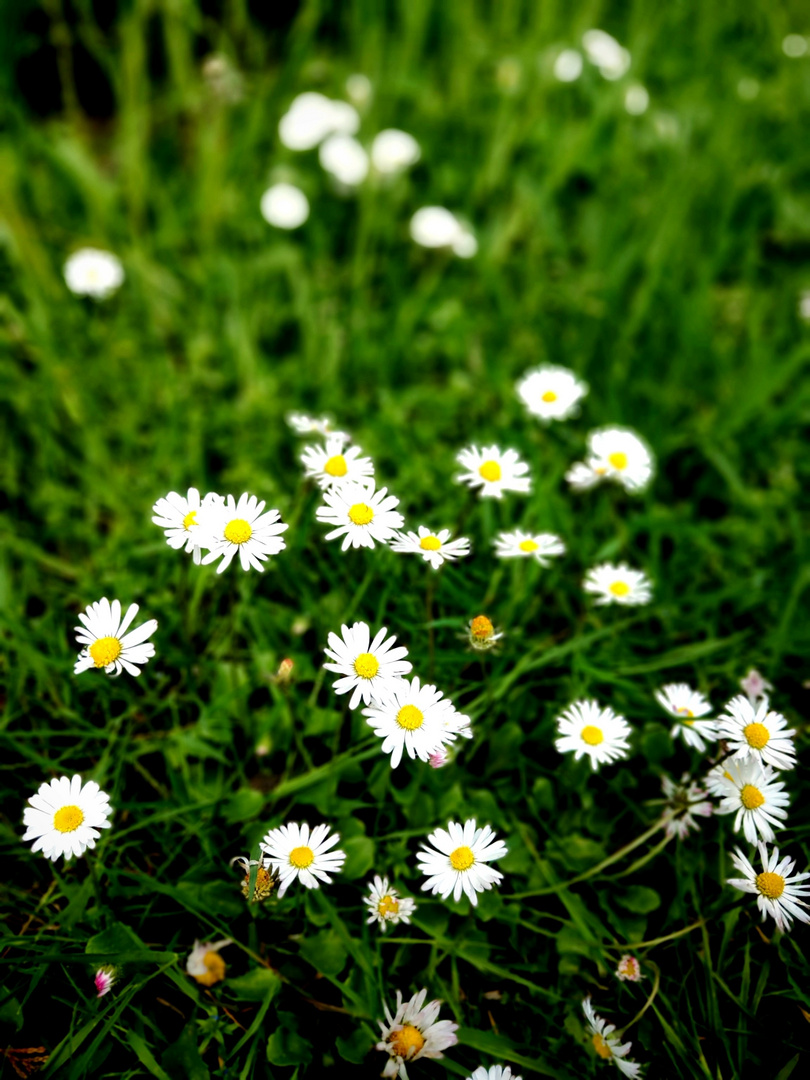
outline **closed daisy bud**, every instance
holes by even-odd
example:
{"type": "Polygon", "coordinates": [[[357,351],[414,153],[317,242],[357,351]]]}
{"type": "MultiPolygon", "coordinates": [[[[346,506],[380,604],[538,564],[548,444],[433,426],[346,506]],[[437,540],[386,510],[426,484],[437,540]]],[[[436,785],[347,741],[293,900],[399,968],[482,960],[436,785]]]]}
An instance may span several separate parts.
{"type": "Polygon", "coordinates": [[[223,939],[216,942],[202,942],[195,940],[193,948],[187,959],[186,972],[202,985],[209,987],[225,979],[226,965],[219,953],[223,948],[232,943],[232,939],[223,939]]]}
{"type": "Polygon", "coordinates": [[[475,617],[470,621],[468,628],[468,640],[473,649],[480,651],[486,651],[494,647],[503,636],[503,632],[496,632],[493,624],[487,616],[482,614],[475,617]]]}
{"type": "Polygon", "coordinates": [[[390,1057],[381,1075],[389,1078],[398,1077],[402,1080],[408,1080],[406,1064],[421,1058],[439,1059],[443,1057],[442,1051],[457,1043],[457,1024],[448,1020],[437,1021],[441,1003],[438,999],[424,1005],[428,989],[423,989],[403,1004],[401,991],[397,991],[397,1007],[393,1016],[384,1003],[383,1007],[388,1024],[379,1021],[383,1039],[376,1044],[376,1049],[388,1053],[390,1057]]]}
{"type": "Polygon", "coordinates": [[[116,968],[109,966],[99,967],[94,976],[94,984],[96,991],[96,997],[99,999],[107,994],[117,980],[116,968]]]}

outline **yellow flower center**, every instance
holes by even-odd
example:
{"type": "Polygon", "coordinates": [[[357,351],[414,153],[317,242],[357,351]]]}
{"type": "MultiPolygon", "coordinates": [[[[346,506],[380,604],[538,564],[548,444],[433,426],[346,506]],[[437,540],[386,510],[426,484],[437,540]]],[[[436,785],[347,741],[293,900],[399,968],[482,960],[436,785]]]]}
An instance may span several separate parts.
{"type": "Polygon", "coordinates": [[[409,704],[402,707],[397,713],[396,720],[399,726],[407,730],[415,730],[421,727],[424,721],[424,715],[422,711],[414,705],[409,704]]]}
{"type": "MultiPolygon", "coordinates": [[[[274,878],[268,870],[263,867],[258,867],[257,872],[253,896],[253,900],[256,902],[265,900],[272,892],[276,883],[274,878]]],[[[249,897],[249,880],[250,876],[248,872],[245,876],[241,885],[241,890],[243,895],[247,900],[249,897]]]]}
{"type": "Polygon", "coordinates": [[[203,963],[206,969],[204,973],[193,976],[198,983],[209,987],[221,981],[225,978],[226,965],[219,953],[214,951],[209,951],[204,954],[203,963]]]}
{"type": "Polygon", "coordinates": [[[581,732],[581,739],[587,744],[591,746],[596,746],[600,744],[604,741],[604,736],[602,730],[595,726],[591,725],[586,725],[581,732]]]}
{"type": "Polygon", "coordinates": [[[84,822],[84,815],[81,809],[75,805],[69,805],[60,808],[54,815],[53,825],[56,830],[62,833],[69,833],[74,831],[84,822]]]}
{"type": "Polygon", "coordinates": [[[374,519],[374,512],[372,508],[366,504],[362,503],[358,503],[351,506],[348,512],[348,516],[354,524],[359,526],[368,524],[374,519]]]}
{"type": "Polygon", "coordinates": [[[768,729],[761,723],[754,722],[747,725],[744,729],[743,733],[749,745],[755,749],[761,749],[767,745],[770,737],[768,729]]]}
{"type": "Polygon", "coordinates": [[[553,390],[546,390],[542,395],[542,400],[547,403],[552,403],[557,400],[558,396],[553,390]]]}
{"type": "Polygon", "coordinates": [[[399,910],[399,902],[394,897],[387,895],[380,899],[378,906],[378,912],[384,917],[397,914],[399,910]]]}
{"type": "Polygon", "coordinates": [[[449,857],[451,865],[456,871],[465,871],[469,869],[475,861],[474,855],[471,849],[465,845],[454,850],[449,857]]]}
{"type": "Polygon", "coordinates": [[[612,582],[609,586],[609,590],[614,596],[621,597],[628,595],[630,591],[630,587],[628,583],[619,580],[612,582]]]}
{"type": "Polygon", "coordinates": [[[598,1033],[594,1033],[592,1039],[593,1045],[596,1052],[600,1057],[607,1060],[611,1059],[613,1055],[609,1045],[603,1037],[603,1036],[598,1033]]]}
{"type": "Polygon", "coordinates": [[[485,640],[492,636],[494,629],[493,625],[489,618],[483,615],[479,615],[472,620],[471,627],[471,632],[474,639],[481,640],[485,640]]]}
{"type": "Polygon", "coordinates": [[[362,678],[369,679],[375,677],[379,669],[379,663],[376,657],[370,653],[366,652],[358,655],[354,663],[355,673],[362,678]]]}
{"type": "Polygon", "coordinates": [[[539,546],[537,542],[531,539],[527,539],[519,542],[519,549],[526,553],[531,553],[537,550],[539,546]]]}
{"type": "Polygon", "coordinates": [[[479,467],[479,473],[483,479],[489,482],[494,482],[501,479],[502,472],[499,463],[493,460],[488,460],[479,467]]]}
{"type": "Polygon", "coordinates": [[[785,886],[785,880],[781,875],[770,872],[763,872],[756,876],[756,884],[757,888],[762,895],[772,899],[778,899],[783,893],[785,886]]]}
{"type": "Polygon", "coordinates": [[[289,859],[291,864],[298,869],[303,869],[309,867],[314,860],[314,854],[311,848],[307,846],[300,846],[295,848],[290,852],[289,859]]]}
{"type": "Polygon", "coordinates": [[[252,527],[245,519],[234,519],[226,525],[224,532],[225,539],[234,544],[240,545],[248,541],[252,535],[252,527]]]}
{"type": "Polygon", "coordinates": [[[680,715],[686,717],[693,717],[694,715],[693,711],[684,706],[676,708],[676,712],[680,715]]]}
{"type": "Polygon", "coordinates": [[[119,656],[121,652],[121,644],[118,638],[107,636],[97,639],[89,648],[89,653],[93,660],[96,667],[99,668],[105,667],[116,660],[119,656]]]}
{"type": "Polygon", "coordinates": [[[348,470],[346,460],[342,453],[331,457],[326,461],[323,468],[325,473],[334,477],[340,477],[345,476],[348,470]]]}
{"type": "Polygon", "coordinates": [[[743,805],[746,809],[753,810],[763,805],[766,801],[759,789],[750,784],[745,784],[740,792],[740,798],[743,805]]]}
{"type": "Polygon", "coordinates": [[[434,551],[439,550],[441,546],[441,542],[438,537],[431,535],[420,538],[420,548],[424,550],[434,551]]]}
{"type": "Polygon", "coordinates": [[[421,1050],[425,1043],[425,1039],[419,1030],[411,1025],[404,1025],[400,1031],[393,1033],[390,1037],[389,1042],[396,1055],[404,1058],[408,1056],[409,1051],[413,1050],[417,1052],[421,1050]]]}
{"type": "Polygon", "coordinates": [[[608,461],[614,468],[620,471],[626,469],[628,462],[628,457],[624,452],[618,451],[608,455],[608,461]]]}
{"type": "Polygon", "coordinates": [[[185,530],[189,530],[191,526],[197,524],[196,519],[196,511],[192,510],[185,515],[183,519],[183,527],[185,530]]]}

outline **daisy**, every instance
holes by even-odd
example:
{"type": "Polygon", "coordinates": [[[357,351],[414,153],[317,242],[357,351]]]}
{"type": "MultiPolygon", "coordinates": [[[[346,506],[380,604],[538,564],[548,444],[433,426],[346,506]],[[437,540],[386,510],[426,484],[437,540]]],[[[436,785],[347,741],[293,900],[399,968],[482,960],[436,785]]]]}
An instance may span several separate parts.
{"type": "Polygon", "coordinates": [[[615,1030],[615,1025],[607,1024],[605,1020],[597,1015],[592,1008],[590,996],[583,1000],[583,1008],[588,1024],[594,1049],[599,1057],[613,1062],[623,1074],[633,1079],[640,1075],[641,1065],[624,1060],[632,1047],[631,1041],[620,1045],[618,1035],[612,1034],[615,1030]]]}
{"type": "Polygon", "coordinates": [[[252,860],[244,856],[236,856],[230,860],[230,865],[239,864],[242,868],[245,875],[240,886],[243,897],[254,902],[261,902],[268,899],[278,884],[279,876],[269,859],[263,856],[258,860],[252,860]],[[249,895],[251,866],[258,866],[252,897],[249,895]]]}
{"type": "Polygon", "coordinates": [[[418,533],[408,532],[399,535],[390,545],[393,551],[418,554],[436,570],[445,562],[470,555],[470,541],[466,537],[450,541],[450,530],[444,529],[434,533],[424,526],[418,526],[418,533]]]}
{"type": "Polygon", "coordinates": [[[452,821],[448,822],[447,830],[439,828],[427,837],[428,841],[434,848],[426,847],[416,855],[420,871],[428,877],[421,888],[445,899],[452,893],[455,901],[460,899],[463,891],[469,898],[473,906],[477,906],[477,893],[489,889],[502,880],[503,874],[485,864],[507,855],[506,843],[495,839],[495,834],[488,825],[478,830],[475,819],[469,819],[462,825],[452,821]]]}
{"type": "Polygon", "coordinates": [[[377,922],[383,931],[387,929],[388,924],[396,925],[400,922],[410,924],[410,918],[416,907],[416,903],[413,899],[400,897],[398,892],[389,886],[388,879],[375,876],[373,882],[369,886],[369,895],[363,898],[363,902],[369,907],[368,925],[377,922]]]}
{"type": "Polygon", "coordinates": [[[735,832],[739,832],[741,824],[747,841],[753,845],[760,840],[770,844],[775,838],[772,826],[783,828],[789,797],[784,791],[785,783],[773,781],[777,773],[767,765],[763,767],[757,759],[749,757],[739,761],[729,760],[724,763],[723,775],[717,779],[717,787],[722,796],[717,812],[721,814],[736,813],[733,827],[735,832]]]}
{"type": "Polygon", "coordinates": [[[219,954],[222,949],[232,943],[232,939],[224,939],[214,942],[200,942],[196,938],[192,950],[187,959],[186,972],[202,985],[209,987],[225,979],[226,964],[219,954]]]}
{"type": "Polygon", "coordinates": [[[389,1078],[398,1077],[402,1080],[408,1080],[406,1064],[421,1058],[439,1059],[444,1056],[442,1052],[457,1043],[457,1024],[448,1020],[437,1021],[441,1001],[435,1000],[423,1005],[428,991],[424,988],[404,1004],[401,992],[397,990],[397,1008],[393,1016],[383,1004],[387,1024],[379,1021],[383,1039],[375,1045],[377,1050],[386,1052],[391,1056],[381,1075],[389,1078]]]}
{"type": "Polygon", "coordinates": [[[759,700],[767,697],[767,692],[773,690],[773,686],[755,669],[751,668],[748,672],[744,679],[740,680],[740,686],[752,705],[756,706],[759,700]]]}
{"type": "Polygon", "coordinates": [[[335,430],[332,420],[328,416],[313,417],[300,413],[289,413],[286,417],[287,424],[300,436],[313,435],[328,436],[341,439],[344,444],[350,440],[350,435],[335,430]]]}
{"type": "Polygon", "coordinates": [[[731,857],[737,869],[745,876],[741,879],[727,879],[727,883],[742,891],[757,895],[757,904],[762,914],[763,922],[769,914],[775,921],[778,929],[785,932],[790,931],[793,917],[804,923],[810,923],[810,916],[807,912],[808,904],[801,898],[810,894],[810,886],[799,883],[810,877],[810,872],[794,875],[795,860],[786,857],[780,862],[778,849],[774,848],[768,856],[766,844],[759,842],[758,847],[763,869],[759,874],[738,848],[731,857]]]}
{"type": "Polygon", "coordinates": [[[502,452],[497,446],[491,446],[480,449],[474,445],[460,451],[456,459],[467,471],[454,477],[455,482],[465,483],[474,488],[479,486],[481,497],[501,498],[504,491],[529,492],[531,484],[530,477],[523,475],[528,472],[528,465],[520,461],[517,452],[511,449],[502,452]]]}
{"type": "Polygon", "coordinates": [[[286,547],[285,541],[278,535],[288,529],[288,524],[280,522],[279,510],[273,509],[264,513],[265,501],[259,501],[256,496],[243,493],[237,503],[230,493],[226,502],[211,503],[202,507],[199,516],[202,537],[200,544],[211,549],[202,560],[202,565],[207,565],[221,558],[217,574],[224,572],[238,553],[243,571],[248,571],[252,568],[263,572],[263,564],[270,555],[274,555],[286,547]]]}
{"type": "Polygon", "coordinates": [[[670,734],[674,737],[680,733],[687,744],[701,751],[705,750],[705,740],[714,741],[717,737],[716,720],[697,720],[711,711],[712,706],[704,695],[691,689],[686,683],[666,684],[654,693],[660,705],[671,715],[680,720],[672,728],[670,734]]]}
{"type": "Polygon", "coordinates": [[[306,195],[294,185],[282,182],[273,185],[263,193],[260,203],[260,211],[264,219],[272,226],[287,230],[293,230],[305,223],[309,216],[310,208],[306,195]]]}
{"type": "Polygon", "coordinates": [[[389,690],[375,691],[371,706],[362,710],[368,724],[382,740],[382,752],[391,754],[391,768],[397,768],[405,749],[412,760],[416,757],[425,762],[446,743],[455,741],[457,735],[447,722],[456,711],[451,701],[432,685],[421,685],[417,676],[410,681],[401,678],[389,690]]]}
{"type": "Polygon", "coordinates": [[[571,49],[565,49],[559,53],[555,60],[553,69],[554,75],[559,81],[569,83],[576,81],[581,75],[583,67],[583,59],[581,54],[577,50],[571,49]]]}
{"type": "Polygon", "coordinates": [[[787,727],[787,722],[781,714],[770,710],[767,697],[755,705],[741,695],[736,695],[726,706],[727,713],[719,718],[718,725],[719,737],[727,741],[735,759],[753,756],[777,769],[790,769],[795,766],[796,752],[792,741],[796,731],[787,727]]]}
{"type": "Polygon", "coordinates": [[[497,535],[494,541],[496,555],[500,558],[532,558],[544,567],[548,566],[550,558],[564,554],[566,549],[564,544],[560,538],[554,534],[549,533],[533,534],[516,530],[512,532],[502,532],[497,535]]]}
{"type": "Polygon", "coordinates": [[[87,295],[99,300],[106,299],[118,289],[124,280],[124,271],[120,261],[114,254],[94,248],[83,248],[72,254],[67,260],[64,266],[64,277],[69,290],[77,295],[87,295]]]}
{"type": "Polygon", "coordinates": [[[317,92],[305,92],[295,98],[279,122],[279,136],[284,146],[297,151],[313,149],[334,131],[352,135],[359,129],[360,121],[359,115],[354,107],[344,102],[334,101],[317,92]]]}
{"type": "Polygon", "coordinates": [[[467,1080],[522,1080],[521,1076],[512,1073],[510,1066],[493,1065],[487,1070],[486,1066],[481,1066],[476,1069],[467,1080]]]}
{"type": "Polygon", "coordinates": [[[661,819],[665,822],[665,832],[668,839],[676,836],[681,840],[686,838],[690,830],[700,830],[694,815],[709,817],[714,813],[713,804],[708,800],[706,791],[695,782],[691,782],[688,774],[684,774],[678,785],[668,777],[662,776],[662,790],[666,798],[666,805],[661,819]]]}
{"type": "Polygon", "coordinates": [[[319,161],[323,169],[342,185],[349,188],[358,186],[366,179],[369,169],[369,157],[363,146],[349,134],[335,133],[328,136],[319,148],[319,161]]]}
{"type": "Polygon", "coordinates": [[[555,420],[564,420],[578,413],[580,400],[588,393],[588,385],[579,379],[567,368],[555,365],[545,364],[525,374],[516,387],[518,395],[531,413],[544,421],[555,420]]]}
{"type": "Polygon", "coordinates": [[[338,833],[330,835],[329,825],[317,825],[311,832],[308,824],[289,823],[269,831],[260,844],[279,876],[278,898],[283,896],[292,882],[298,878],[307,889],[319,888],[319,880],[328,884],[332,881],[330,875],[340,871],[345,861],[346,853],[339,849],[331,850],[341,839],[338,833]]]}
{"type": "Polygon", "coordinates": [[[419,144],[409,133],[396,129],[386,129],[376,134],[371,147],[371,161],[374,168],[378,173],[385,175],[397,174],[414,165],[419,159],[421,155],[419,144]]]}
{"type": "Polygon", "coordinates": [[[305,467],[305,475],[315,479],[320,488],[326,489],[348,483],[362,484],[374,476],[374,467],[371,459],[360,457],[361,449],[355,445],[344,449],[345,441],[342,435],[327,437],[324,447],[306,446],[301,456],[301,460],[305,467]]]}
{"type": "Polygon", "coordinates": [[[473,649],[477,651],[487,651],[493,648],[504,635],[503,631],[496,632],[493,623],[486,615],[478,615],[471,620],[468,626],[468,640],[473,649]]]}
{"type": "Polygon", "coordinates": [[[575,702],[556,719],[560,736],[555,742],[555,747],[562,753],[574,751],[576,761],[585,754],[589,757],[594,771],[601,764],[628,757],[629,745],[627,739],[632,730],[623,717],[614,713],[610,707],[603,708],[594,700],[582,700],[575,702]]]}
{"type": "Polygon", "coordinates": [[[597,485],[603,478],[594,469],[584,462],[576,462],[566,473],[564,477],[573,490],[578,491],[585,491],[597,485]]]}
{"type": "Polygon", "coordinates": [[[24,809],[23,823],[27,828],[22,841],[34,840],[32,852],[42,851],[45,857],[55,862],[60,857],[81,856],[88,848],[92,849],[100,835],[99,829],[111,827],[108,819],[111,813],[108,795],[101,791],[97,783],[89,780],[83,787],[80,775],[75,775],[71,778],[61,777],[41,784],[37,793],[28,800],[29,806],[24,809]]]}
{"type": "Polygon", "coordinates": [[[400,503],[397,497],[387,494],[387,488],[383,487],[375,492],[374,483],[364,484],[345,484],[324,493],[324,504],[316,509],[316,517],[320,522],[337,526],[325,535],[327,541],[343,536],[342,551],[351,547],[375,547],[375,542],[387,543],[404,524],[403,515],[393,509],[400,503]]]}
{"type": "Polygon", "coordinates": [[[591,63],[598,67],[601,75],[607,80],[614,81],[622,77],[629,68],[631,61],[630,53],[614,38],[609,34],[599,29],[589,29],[583,34],[582,43],[587,56],[591,63]]]}
{"type": "Polygon", "coordinates": [[[653,457],[645,443],[631,430],[617,427],[612,427],[592,431],[588,437],[588,453],[585,464],[601,479],[615,480],[631,493],[641,491],[647,486],[653,475],[653,457]]]}
{"type": "Polygon", "coordinates": [[[194,563],[199,565],[201,561],[201,548],[198,541],[200,532],[197,516],[201,509],[201,505],[222,504],[221,496],[209,492],[201,503],[199,490],[193,487],[188,489],[186,498],[174,491],[158,500],[152,507],[153,516],[152,521],[163,529],[168,545],[175,550],[183,548],[188,553],[192,553],[194,563]]]}
{"type": "Polygon", "coordinates": [[[146,640],[156,631],[158,624],[156,620],[149,620],[134,630],[125,633],[139,610],[137,603],[130,605],[122,620],[120,602],[116,599],[111,604],[105,596],[101,600],[89,605],[85,612],[77,615],[83,626],[75,628],[76,639],[83,647],[74,666],[75,675],[91,668],[103,668],[108,675],[120,675],[122,668],[135,677],[140,675],[140,669],[155,653],[155,646],[146,640]]]}
{"type": "Polygon", "coordinates": [[[361,701],[366,705],[386,692],[395,688],[405,674],[411,671],[413,665],[404,658],[408,655],[408,649],[402,646],[393,649],[396,635],[385,638],[389,631],[383,627],[371,641],[368,624],[356,621],[351,628],[344,624],[341,628],[341,637],[331,631],[328,636],[328,646],[323,650],[331,662],[323,665],[326,670],[342,675],[333,685],[334,692],[339,695],[352,692],[348,708],[355,709],[361,701]]]}
{"type": "Polygon", "coordinates": [[[107,994],[117,980],[116,968],[107,966],[98,968],[94,977],[94,984],[96,991],[96,997],[99,999],[107,994]]]}
{"type": "Polygon", "coordinates": [[[619,961],[615,974],[620,981],[626,981],[639,982],[644,977],[641,973],[641,968],[638,959],[630,954],[624,954],[619,961]]]}
{"type": "Polygon", "coordinates": [[[421,246],[434,249],[449,248],[458,256],[464,258],[472,257],[477,251],[477,242],[472,232],[463,225],[455,215],[444,207],[431,206],[418,209],[410,221],[410,233],[413,240],[421,246]]]}
{"type": "Polygon", "coordinates": [[[583,581],[583,590],[598,597],[595,601],[596,605],[615,604],[633,606],[649,603],[651,599],[651,581],[645,573],[631,568],[625,563],[616,564],[604,563],[591,568],[583,581]]]}

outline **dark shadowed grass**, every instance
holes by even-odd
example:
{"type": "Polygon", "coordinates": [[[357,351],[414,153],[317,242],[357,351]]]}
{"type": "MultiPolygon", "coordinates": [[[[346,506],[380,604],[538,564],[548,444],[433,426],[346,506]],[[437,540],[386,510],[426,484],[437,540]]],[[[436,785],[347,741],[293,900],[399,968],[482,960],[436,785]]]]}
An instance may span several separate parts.
{"type": "Polygon", "coordinates": [[[372,1050],[383,1001],[427,987],[462,1030],[443,1062],[414,1064],[410,1076],[468,1075],[480,1062],[506,1062],[523,1075],[590,1076],[600,1063],[585,1043],[580,1001],[590,992],[599,1013],[626,1031],[649,1077],[799,1077],[810,1059],[808,928],[780,938],[743,895],[723,885],[737,838],[719,817],[682,844],[658,833],[589,874],[656,824],[661,775],[704,770],[707,763],[672,739],[652,691],[666,681],[689,680],[721,707],[751,665],[775,684],[773,702],[800,731],[790,819],[778,842],[806,868],[808,860],[806,526],[809,331],[797,315],[798,292],[810,286],[807,124],[810,117],[810,60],[787,60],[779,42],[805,24],[787,6],[611,5],[432,5],[304,5],[288,28],[263,26],[238,2],[216,23],[189,5],[133,4],[99,27],[85,4],[67,29],[108,75],[115,118],[91,122],[62,61],[64,113],[32,124],[18,95],[6,101],[0,198],[2,559],[0,570],[4,894],[0,1046],[47,1048],[47,1076],[305,1077],[332,1066],[377,1076],[385,1059],[372,1050]],[[321,668],[327,633],[357,619],[388,626],[408,646],[415,673],[436,683],[472,716],[476,737],[439,772],[406,761],[393,774],[361,715],[347,712],[321,668]],[[475,556],[434,576],[419,562],[386,550],[341,553],[313,520],[318,495],[300,481],[299,441],[282,419],[294,409],[331,412],[369,454],[412,525],[450,526],[471,537],[475,556]],[[277,120],[295,92],[316,87],[338,97],[350,72],[367,72],[375,89],[360,135],[401,125],[422,143],[422,163],[391,186],[367,185],[352,199],[333,193],[313,154],[294,155],[277,143],[277,120]],[[155,498],[190,485],[266,498],[290,524],[286,548],[264,575],[200,568],[168,548],[148,518],[155,498]],[[228,862],[285,820],[325,821],[340,832],[348,863],[330,888],[248,909],[228,862]],[[101,784],[115,807],[114,825],[87,859],[53,866],[20,843],[22,808],[43,779],[77,771],[101,784]],[[414,855],[433,828],[471,816],[492,825],[509,845],[501,888],[470,904],[423,899],[414,855]],[[139,680],[73,675],[75,614],[103,595],[141,604],[143,618],[157,617],[156,655],[139,680]],[[642,431],[659,460],[656,482],[637,499],[609,487],[574,496],[561,479],[592,428],[615,421],[642,431]],[[635,727],[631,758],[594,774],[554,750],[555,716],[583,695],[609,703],[635,727]],[[452,481],[457,450],[473,441],[516,447],[532,466],[533,494],[486,506],[452,481]],[[544,430],[522,412],[513,385],[525,369],[545,359],[572,367],[592,385],[580,419],[544,430]],[[630,76],[609,84],[590,66],[573,86],[553,81],[553,56],[591,24],[612,31],[634,55],[630,76]],[[579,587],[586,568],[606,558],[638,564],[655,579],[654,604],[639,610],[593,609],[579,587]],[[66,254],[87,242],[117,252],[128,274],[121,292],[101,305],[70,296],[60,276],[66,254]],[[406,229],[413,210],[437,202],[467,216],[481,246],[470,262],[415,248],[406,229]],[[493,559],[494,532],[514,525],[559,532],[569,553],[548,570],[493,559]],[[375,871],[420,900],[413,923],[382,936],[366,924],[360,897],[375,871]],[[308,192],[313,216],[295,236],[272,231],[257,213],[266,181],[283,174],[308,192]],[[207,991],[183,972],[193,940],[229,937],[227,981],[207,991]],[[243,100],[221,102],[200,77],[199,56],[217,47],[243,69],[243,100]],[[483,610],[506,632],[501,650],[480,658],[466,648],[464,623],[483,610]],[[125,977],[101,1003],[92,999],[92,972],[103,962],[121,962],[125,977]],[[646,981],[619,985],[612,972],[626,949],[642,957],[646,981]],[[630,81],[649,87],[650,111],[631,118],[621,104],[630,81]],[[283,657],[296,664],[288,687],[273,680],[283,657]],[[759,81],[754,101],[738,97],[741,78],[759,81]]]}

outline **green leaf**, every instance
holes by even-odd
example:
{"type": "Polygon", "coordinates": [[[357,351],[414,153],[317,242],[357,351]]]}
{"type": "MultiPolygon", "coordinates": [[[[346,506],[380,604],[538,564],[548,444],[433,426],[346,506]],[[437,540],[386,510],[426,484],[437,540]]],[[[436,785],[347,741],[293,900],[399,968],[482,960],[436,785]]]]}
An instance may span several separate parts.
{"type": "Polygon", "coordinates": [[[18,1000],[14,997],[7,997],[0,1006],[0,1023],[14,1027],[18,1033],[22,1028],[24,1021],[22,1008],[18,1000]]]}
{"type": "Polygon", "coordinates": [[[223,809],[223,819],[228,824],[236,824],[250,821],[260,815],[264,809],[266,801],[265,796],[260,792],[250,788],[243,788],[236,792],[223,809]]]}
{"type": "Polygon", "coordinates": [[[177,1080],[209,1080],[209,1071],[199,1054],[194,1023],[189,1023],[183,1030],[180,1036],[162,1055],[162,1063],[164,1068],[169,1075],[177,1080]]]}
{"type": "Polygon", "coordinates": [[[638,914],[646,914],[658,909],[661,904],[660,895],[653,889],[643,886],[631,886],[622,893],[616,895],[616,902],[631,912],[638,914]]]}
{"type": "Polygon", "coordinates": [[[652,722],[645,724],[641,739],[641,747],[643,755],[653,764],[657,764],[667,758],[671,757],[674,752],[673,742],[668,729],[658,723],[652,722]]]}
{"type": "Polygon", "coordinates": [[[263,1001],[274,998],[281,988],[281,980],[277,972],[269,968],[260,967],[252,970],[244,975],[228,979],[225,985],[227,991],[238,1000],[245,1001],[263,1001]]]}
{"type": "Polygon", "coordinates": [[[365,836],[357,836],[345,840],[341,845],[346,854],[346,860],[342,872],[342,877],[348,880],[354,880],[364,876],[374,866],[376,849],[373,840],[365,836]]]}
{"type": "Polygon", "coordinates": [[[291,1013],[279,1011],[277,1015],[281,1024],[269,1038],[267,1048],[267,1057],[270,1064],[281,1066],[289,1066],[309,1063],[312,1058],[312,1048],[310,1042],[301,1036],[296,1029],[296,1017],[291,1013]]]}
{"type": "Polygon", "coordinates": [[[797,1053],[793,1058],[789,1060],[785,1066],[778,1072],[774,1078],[774,1080],[786,1080],[790,1077],[799,1061],[800,1055],[797,1053]]]}
{"type": "Polygon", "coordinates": [[[316,935],[303,939],[300,948],[300,955],[324,975],[337,976],[343,970],[348,956],[347,952],[340,939],[339,935],[333,930],[324,930],[316,935]]]}
{"type": "Polygon", "coordinates": [[[509,1039],[491,1032],[479,1031],[471,1028],[461,1027],[457,1034],[459,1044],[469,1047],[481,1053],[487,1054],[494,1058],[506,1061],[544,1075],[554,1077],[559,1076],[550,1066],[532,1052],[532,1057],[522,1054],[515,1049],[513,1044],[509,1039]]]}
{"type": "Polygon", "coordinates": [[[137,950],[149,951],[147,947],[132,929],[123,923],[117,922],[89,939],[86,944],[85,953],[130,953],[137,950]]]}
{"type": "Polygon", "coordinates": [[[356,1028],[346,1037],[340,1036],[336,1037],[336,1047],[342,1059],[354,1064],[359,1064],[363,1063],[370,1050],[374,1045],[377,1037],[370,1034],[367,1028],[365,1026],[356,1028]]]}

